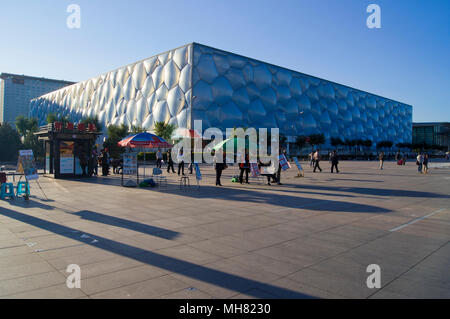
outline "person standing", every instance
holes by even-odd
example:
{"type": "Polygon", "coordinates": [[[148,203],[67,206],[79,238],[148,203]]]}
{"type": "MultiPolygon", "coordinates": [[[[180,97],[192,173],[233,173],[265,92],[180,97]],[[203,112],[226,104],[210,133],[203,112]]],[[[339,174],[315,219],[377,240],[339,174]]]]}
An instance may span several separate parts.
{"type": "Polygon", "coordinates": [[[107,176],[108,174],[109,168],[108,161],[108,157],[106,149],[103,149],[101,153],[101,160],[102,172],[102,176],[107,176]]]}
{"type": "Polygon", "coordinates": [[[81,151],[79,158],[80,162],[80,164],[82,171],[82,176],[87,176],[88,174],[87,170],[89,162],[89,158],[85,151],[81,151]]]}
{"type": "Polygon", "coordinates": [[[240,171],[239,181],[241,185],[243,182],[243,176],[245,172],[245,180],[247,184],[249,184],[248,179],[249,174],[250,170],[249,155],[246,153],[242,163],[239,163],[240,171]]]}
{"type": "Polygon", "coordinates": [[[160,150],[159,148],[156,154],[156,166],[157,168],[161,168],[162,166],[162,161],[163,157],[161,152],[161,148],[160,150]]]}
{"type": "Polygon", "coordinates": [[[220,178],[221,180],[222,171],[227,167],[224,161],[224,159],[223,157],[220,161],[218,153],[214,151],[214,165],[216,172],[216,181],[215,185],[218,186],[222,186],[221,182],[220,178]]]}
{"type": "Polygon", "coordinates": [[[98,174],[98,161],[97,156],[98,158],[97,151],[94,147],[91,154],[91,159],[90,157],[91,163],[91,171],[96,177],[98,174]]]}
{"type": "Polygon", "coordinates": [[[383,170],[384,158],[384,152],[380,152],[379,157],[379,169],[382,170],[383,170]]]}
{"type": "MultiPolygon", "coordinates": [[[[282,185],[281,180],[281,174],[282,168],[280,163],[279,163],[277,172],[276,173],[276,179],[277,185],[282,185]]],[[[285,155],[284,156],[286,159],[287,162],[288,158],[285,148],[281,151],[281,155],[285,155]]]]}
{"type": "Polygon", "coordinates": [[[170,168],[172,171],[172,173],[175,173],[174,166],[174,162],[173,162],[171,150],[168,150],[167,153],[167,159],[168,163],[167,172],[170,173],[170,168]]]}
{"type": "Polygon", "coordinates": [[[336,173],[339,173],[338,166],[337,166],[339,162],[338,159],[337,151],[335,150],[333,150],[330,157],[331,165],[331,173],[333,173],[334,168],[336,169],[336,173]]]}
{"type": "Polygon", "coordinates": [[[178,175],[180,175],[180,171],[181,169],[182,175],[185,175],[184,172],[184,160],[183,149],[181,148],[177,157],[178,165],[178,175]]]}
{"type": "Polygon", "coordinates": [[[314,167],[313,172],[316,172],[316,169],[319,169],[321,173],[322,171],[322,170],[319,165],[320,159],[320,151],[319,149],[317,150],[316,151],[313,156],[314,160],[314,167]]]}

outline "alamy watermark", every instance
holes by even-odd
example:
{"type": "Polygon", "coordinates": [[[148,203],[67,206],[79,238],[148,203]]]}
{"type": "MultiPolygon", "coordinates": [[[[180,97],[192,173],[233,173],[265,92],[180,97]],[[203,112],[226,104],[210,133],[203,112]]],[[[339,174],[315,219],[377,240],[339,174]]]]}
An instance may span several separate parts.
{"type": "Polygon", "coordinates": [[[381,27],[381,9],[379,5],[377,4],[371,4],[366,8],[367,13],[371,14],[367,17],[366,24],[369,29],[375,29],[373,28],[380,29],[381,27]]]}
{"type": "Polygon", "coordinates": [[[80,29],[81,27],[81,9],[79,5],[77,4],[69,4],[71,5],[67,6],[66,12],[71,14],[67,17],[66,22],[66,24],[69,29],[80,29]]]}
{"type": "Polygon", "coordinates": [[[81,269],[79,265],[75,264],[71,264],[67,266],[66,271],[66,272],[71,274],[66,278],[66,284],[69,289],[77,288],[81,288],[81,269]]]}
{"type": "Polygon", "coordinates": [[[366,283],[367,287],[370,289],[377,288],[377,289],[381,288],[381,269],[379,265],[375,264],[371,264],[367,266],[366,271],[366,272],[371,273],[367,278],[366,283]]]}

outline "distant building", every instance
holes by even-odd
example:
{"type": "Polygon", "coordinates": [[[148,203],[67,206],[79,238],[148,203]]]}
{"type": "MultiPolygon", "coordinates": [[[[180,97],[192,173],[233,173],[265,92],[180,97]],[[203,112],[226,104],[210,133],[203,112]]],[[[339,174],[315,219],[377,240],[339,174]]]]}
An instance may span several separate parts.
{"type": "Polygon", "coordinates": [[[0,123],[7,122],[13,125],[15,120],[18,115],[28,116],[29,110],[30,100],[37,97],[52,91],[56,90],[74,83],[72,82],[57,80],[6,73],[0,73],[0,123]]]}
{"type": "Polygon", "coordinates": [[[413,123],[413,144],[420,144],[424,143],[428,145],[434,145],[445,146],[450,150],[450,122],[428,122],[424,123],[413,123]]]}

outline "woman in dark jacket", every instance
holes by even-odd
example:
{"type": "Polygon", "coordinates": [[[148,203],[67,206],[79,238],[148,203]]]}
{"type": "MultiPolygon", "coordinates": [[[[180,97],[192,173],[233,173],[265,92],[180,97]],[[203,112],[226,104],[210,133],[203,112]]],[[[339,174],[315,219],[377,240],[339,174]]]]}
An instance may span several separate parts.
{"type": "Polygon", "coordinates": [[[245,156],[244,161],[243,163],[239,163],[240,169],[240,173],[239,180],[241,185],[243,183],[243,179],[244,171],[246,176],[245,179],[247,184],[249,184],[248,179],[249,174],[250,170],[249,156],[246,152],[245,156]]]}

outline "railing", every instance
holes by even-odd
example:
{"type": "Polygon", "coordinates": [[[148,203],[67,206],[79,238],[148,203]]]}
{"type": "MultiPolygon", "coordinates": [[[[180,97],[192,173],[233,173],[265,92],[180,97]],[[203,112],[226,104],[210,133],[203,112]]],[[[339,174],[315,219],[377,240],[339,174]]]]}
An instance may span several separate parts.
{"type": "Polygon", "coordinates": [[[81,123],[75,124],[71,122],[64,123],[56,121],[57,122],[50,123],[43,126],[40,126],[40,131],[57,132],[83,132],[96,133],[98,132],[97,128],[94,123],[89,123],[87,127],[84,123],[81,123]]]}

